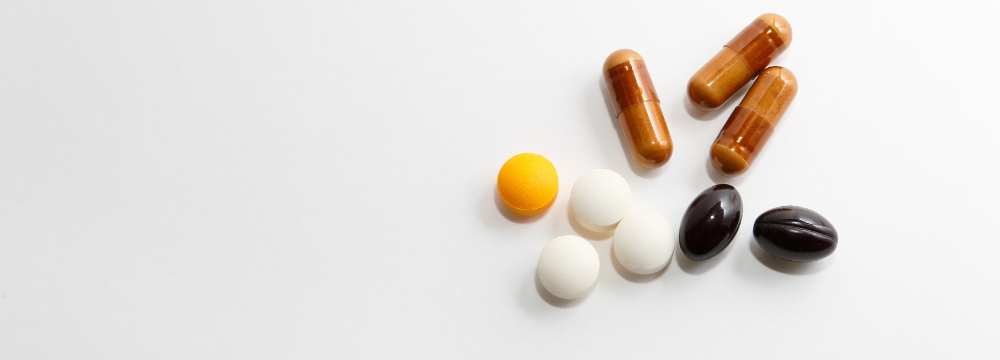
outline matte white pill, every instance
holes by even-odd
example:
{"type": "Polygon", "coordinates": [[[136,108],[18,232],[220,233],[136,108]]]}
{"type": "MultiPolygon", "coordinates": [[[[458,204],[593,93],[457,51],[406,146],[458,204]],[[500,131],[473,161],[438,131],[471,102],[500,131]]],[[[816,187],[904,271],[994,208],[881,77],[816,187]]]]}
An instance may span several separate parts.
{"type": "Polygon", "coordinates": [[[573,186],[570,200],[574,216],[579,223],[589,230],[599,232],[611,231],[629,212],[631,207],[631,196],[630,189],[625,179],[618,174],[610,170],[596,169],[585,174],[578,179],[573,186]]]}
{"type": "Polygon", "coordinates": [[[554,296],[565,299],[575,299],[586,295],[596,284],[598,278],[600,263],[597,252],[589,242],[577,236],[571,235],[564,235],[551,240],[542,250],[538,260],[537,273],[540,281],[544,288],[554,296]]]}
{"type": "Polygon", "coordinates": [[[651,274],[659,271],[669,264],[675,248],[676,236],[672,227],[666,219],[658,214],[646,211],[638,211],[630,214],[623,219],[617,227],[613,239],[613,248],[615,256],[620,264],[628,270],[637,274],[651,274]]]}

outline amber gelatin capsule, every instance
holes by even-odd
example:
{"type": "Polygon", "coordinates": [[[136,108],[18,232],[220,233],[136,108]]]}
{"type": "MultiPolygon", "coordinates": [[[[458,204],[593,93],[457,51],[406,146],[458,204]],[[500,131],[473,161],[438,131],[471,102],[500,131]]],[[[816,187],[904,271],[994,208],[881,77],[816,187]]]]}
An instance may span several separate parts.
{"type": "Polygon", "coordinates": [[[655,168],[667,162],[672,154],[672,142],[659,104],[659,100],[642,57],[632,50],[623,49],[616,51],[609,55],[604,64],[604,76],[613,105],[627,141],[637,163],[644,167],[655,168]]]}
{"type": "Polygon", "coordinates": [[[776,14],[765,14],[758,17],[738,34],[728,43],[689,80],[688,94],[693,106],[703,110],[712,110],[718,108],[756,75],[770,64],[771,60],[783,52],[792,41],[792,30],[786,19],[776,14]]]}
{"type": "Polygon", "coordinates": [[[798,86],[794,74],[787,69],[777,66],[765,69],[751,87],[746,95],[726,122],[710,151],[710,155],[713,166],[721,174],[731,176],[742,174],[749,168],[760,148],[764,146],[778,122],[796,95],[798,86]]]}

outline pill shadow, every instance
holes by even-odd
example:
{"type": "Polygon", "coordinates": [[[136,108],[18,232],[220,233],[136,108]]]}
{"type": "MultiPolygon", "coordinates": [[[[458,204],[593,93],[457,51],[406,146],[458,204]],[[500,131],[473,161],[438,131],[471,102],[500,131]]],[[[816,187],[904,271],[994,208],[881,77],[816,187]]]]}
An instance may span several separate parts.
{"type": "Polygon", "coordinates": [[[609,239],[613,236],[613,231],[603,232],[595,232],[584,227],[575,219],[571,203],[567,203],[567,220],[575,232],[582,237],[589,240],[604,240],[609,239]]]}
{"type": "Polygon", "coordinates": [[[591,295],[589,293],[581,298],[570,300],[560,298],[553,295],[545,289],[541,282],[536,270],[534,273],[534,279],[536,290],[541,298],[548,304],[554,307],[563,308],[571,308],[579,305],[585,299],[591,295]]]}
{"type": "Polygon", "coordinates": [[[792,275],[807,275],[817,273],[829,267],[832,259],[829,256],[828,258],[812,262],[797,262],[785,260],[772,255],[758,245],[756,240],[751,235],[751,241],[749,241],[749,249],[755,258],[764,265],[773,270],[779,272],[792,275]]]}
{"type": "Polygon", "coordinates": [[[542,218],[551,208],[551,206],[540,214],[533,216],[523,216],[515,213],[508,209],[501,198],[498,191],[494,188],[492,188],[492,192],[497,210],[508,220],[515,223],[526,224],[535,222],[542,218]]]}
{"type": "Polygon", "coordinates": [[[714,268],[725,259],[729,255],[732,244],[715,256],[709,259],[697,261],[689,259],[680,249],[679,242],[675,249],[675,255],[678,266],[685,272],[689,274],[696,275],[705,273],[714,268]]]}
{"type": "Polygon", "coordinates": [[[635,283],[648,283],[661,277],[670,266],[670,262],[662,269],[654,273],[644,275],[633,273],[620,264],[615,253],[613,245],[611,251],[612,264],[616,272],[622,277],[628,281],[635,283]]]}
{"type": "Polygon", "coordinates": [[[664,170],[669,164],[669,160],[662,166],[652,169],[643,167],[637,163],[632,158],[632,151],[625,137],[621,124],[618,120],[617,115],[612,102],[609,91],[605,82],[602,74],[599,78],[598,83],[602,93],[608,115],[621,146],[625,161],[629,166],[633,173],[644,178],[652,178],[664,170]]]}

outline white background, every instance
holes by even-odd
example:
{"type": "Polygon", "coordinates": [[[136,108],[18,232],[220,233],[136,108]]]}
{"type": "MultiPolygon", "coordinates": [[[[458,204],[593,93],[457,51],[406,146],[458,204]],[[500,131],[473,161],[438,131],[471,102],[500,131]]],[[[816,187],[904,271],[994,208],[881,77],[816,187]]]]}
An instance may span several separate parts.
{"type": "Polygon", "coordinates": [[[149,1],[0,1],[0,359],[605,358],[733,359],[1000,358],[1000,272],[997,268],[1000,165],[998,158],[998,2],[911,4],[711,1],[685,3],[612,1],[567,2],[149,1]],[[795,29],[792,44],[774,63],[795,71],[801,85],[798,95],[750,172],[735,179],[720,179],[706,162],[709,147],[739,98],[710,113],[699,113],[685,103],[686,80],[753,18],[764,12],[782,13],[795,29]],[[569,192],[576,177],[596,167],[614,170],[629,180],[636,210],[658,211],[676,227],[693,196],[718,181],[737,185],[745,202],[744,226],[726,252],[702,264],[676,257],[665,271],[647,278],[628,275],[612,260],[610,234],[588,233],[567,216],[569,192]],[[668,165],[648,172],[631,161],[604,87],[600,68],[607,54],[631,47],[645,57],[676,145],[668,165]],[[831,258],[799,266],[769,257],[751,239],[752,220],[768,208],[791,204],[813,208],[835,223],[841,244],[831,258]],[[601,272],[596,290],[582,300],[566,303],[549,297],[534,279],[537,255],[548,240],[569,233],[588,238],[600,254],[601,272]],[[495,195],[496,173],[507,158],[521,152],[537,152],[552,160],[560,175],[560,192],[552,209],[535,219],[506,214],[495,195]]]}

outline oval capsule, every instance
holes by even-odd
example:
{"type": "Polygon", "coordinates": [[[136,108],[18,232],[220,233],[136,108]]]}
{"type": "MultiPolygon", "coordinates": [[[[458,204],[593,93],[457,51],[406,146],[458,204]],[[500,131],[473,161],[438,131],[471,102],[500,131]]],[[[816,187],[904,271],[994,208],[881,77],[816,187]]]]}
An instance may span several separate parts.
{"type": "Polygon", "coordinates": [[[778,14],[765,14],[758,17],[731,40],[689,80],[688,94],[693,106],[703,110],[712,110],[721,106],[755,76],[769,65],[771,60],[783,52],[792,41],[792,30],[786,19],[778,14]]]}
{"type": "Polygon", "coordinates": [[[776,66],[764,70],[726,122],[710,151],[712,165],[721,175],[734,176],[744,173],[756,157],[757,152],[767,141],[778,122],[796,95],[798,86],[794,74],[787,69],[776,66]]]}
{"type": "Polygon", "coordinates": [[[753,231],[754,236],[760,247],[773,255],[786,260],[801,262],[809,262],[819,260],[828,256],[836,250],[839,241],[837,232],[829,220],[813,210],[796,206],[783,206],[766,211],[755,220],[753,231]]]}
{"type": "Polygon", "coordinates": [[[635,160],[640,165],[647,168],[655,168],[667,162],[672,154],[673,145],[659,104],[659,100],[643,58],[634,51],[622,48],[609,55],[604,64],[604,76],[615,111],[635,160]]]}
{"type": "Polygon", "coordinates": [[[684,213],[681,223],[679,235],[679,241],[681,250],[689,259],[697,261],[709,259],[719,254],[732,242],[741,224],[743,208],[743,203],[741,195],[733,186],[726,184],[719,184],[706,189],[695,198],[684,213]]]}

